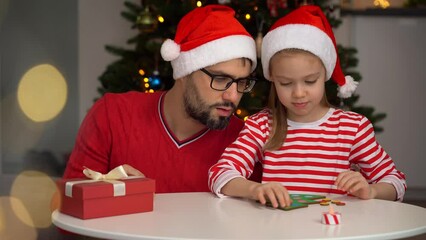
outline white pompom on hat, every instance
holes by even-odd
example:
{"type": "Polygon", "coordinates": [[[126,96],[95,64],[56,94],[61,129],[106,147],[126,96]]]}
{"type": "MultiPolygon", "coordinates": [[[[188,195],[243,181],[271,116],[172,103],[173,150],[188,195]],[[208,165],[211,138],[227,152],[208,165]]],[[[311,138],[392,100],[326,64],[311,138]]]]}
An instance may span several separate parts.
{"type": "Polygon", "coordinates": [[[339,85],[338,90],[338,96],[344,98],[350,97],[355,90],[358,84],[351,76],[344,76],[340,65],[335,38],[331,27],[326,17],[322,11],[318,6],[309,5],[298,8],[278,20],[271,28],[264,38],[262,44],[261,58],[264,77],[270,81],[269,65],[270,61],[274,54],[284,49],[299,49],[307,51],[319,57],[323,63],[326,70],[327,80],[331,78],[339,85]]]}
{"type": "Polygon", "coordinates": [[[178,79],[202,68],[226,61],[239,58],[249,58],[252,62],[252,72],[256,67],[257,62],[256,51],[256,47],[254,39],[238,21],[235,17],[235,12],[232,8],[221,5],[209,5],[194,9],[183,17],[179,22],[174,40],[168,39],[164,41],[161,47],[161,55],[165,61],[171,61],[174,79],[178,79]]]}
{"type": "Polygon", "coordinates": [[[162,56],[165,61],[171,61],[175,59],[179,56],[180,52],[180,46],[172,40],[170,39],[166,39],[163,43],[160,51],[162,56]]]}

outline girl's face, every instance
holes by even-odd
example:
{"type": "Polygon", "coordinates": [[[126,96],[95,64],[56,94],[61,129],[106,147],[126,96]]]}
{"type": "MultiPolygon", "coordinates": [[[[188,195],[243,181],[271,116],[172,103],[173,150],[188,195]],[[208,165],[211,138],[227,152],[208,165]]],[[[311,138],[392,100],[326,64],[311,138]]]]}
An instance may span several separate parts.
{"type": "Polygon", "coordinates": [[[316,56],[308,52],[295,50],[285,51],[277,52],[272,58],[270,62],[270,68],[271,78],[275,86],[278,98],[285,107],[287,111],[287,119],[298,122],[311,122],[319,120],[328,111],[328,107],[325,101],[325,88],[326,74],[325,69],[320,59],[316,56]]]}

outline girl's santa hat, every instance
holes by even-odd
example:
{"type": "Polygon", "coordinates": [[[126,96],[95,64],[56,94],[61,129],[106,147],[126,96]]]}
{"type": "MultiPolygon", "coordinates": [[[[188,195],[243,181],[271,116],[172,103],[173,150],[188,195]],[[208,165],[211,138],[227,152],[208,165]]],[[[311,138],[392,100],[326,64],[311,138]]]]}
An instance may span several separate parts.
{"type": "Polygon", "coordinates": [[[261,57],[264,75],[266,79],[270,80],[269,66],[270,60],[274,54],[284,49],[299,49],[307,51],[319,57],[325,66],[327,80],[331,78],[339,85],[338,92],[338,96],[344,98],[350,97],[355,90],[358,84],[351,76],[344,76],[340,65],[340,61],[338,56],[335,38],[331,27],[326,17],[318,6],[309,5],[307,6],[302,6],[283,17],[276,22],[265,36],[262,43],[261,57]]]}
{"type": "Polygon", "coordinates": [[[165,61],[171,61],[174,79],[178,79],[202,68],[226,61],[239,58],[249,58],[252,62],[252,71],[256,68],[257,59],[256,58],[256,48],[255,41],[242,25],[238,21],[234,16],[235,12],[232,8],[221,5],[207,5],[207,6],[194,9],[183,17],[179,22],[174,40],[168,39],[161,45],[161,55],[165,61]]]}

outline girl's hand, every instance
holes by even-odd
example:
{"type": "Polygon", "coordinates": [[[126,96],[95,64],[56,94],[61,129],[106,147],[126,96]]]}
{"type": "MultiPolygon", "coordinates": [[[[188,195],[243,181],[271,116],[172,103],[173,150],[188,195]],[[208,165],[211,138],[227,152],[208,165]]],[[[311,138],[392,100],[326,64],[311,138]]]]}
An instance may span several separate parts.
{"type": "Polygon", "coordinates": [[[373,194],[373,190],[369,183],[367,181],[362,175],[360,172],[350,171],[346,171],[339,174],[335,182],[337,189],[345,191],[359,198],[364,199],[369,199],[374,198],[373,194]]]}
{"type": "Polygon", "coordinates": [[[125,171],[128,175],[136,176],[140,176],[145,177],[145,175],[141,172],[133,167],[127,164],[123,164],[125,165],[122,165],[125,171]]]}
{"type": "Polygon", "coordinates": [[[283,207],[292,205],[291,204],[291,200],[288,192],[286,188],[279,183],[277,182],[268,182],[270,183],[258,184],[254,185],[252,189],[250,190],[251,194],[251,196],[254,200],[258,200],[261,204],[265,205],[267,201],[270,201],[273,207],[276,208],[279,206],[283,207]]]}

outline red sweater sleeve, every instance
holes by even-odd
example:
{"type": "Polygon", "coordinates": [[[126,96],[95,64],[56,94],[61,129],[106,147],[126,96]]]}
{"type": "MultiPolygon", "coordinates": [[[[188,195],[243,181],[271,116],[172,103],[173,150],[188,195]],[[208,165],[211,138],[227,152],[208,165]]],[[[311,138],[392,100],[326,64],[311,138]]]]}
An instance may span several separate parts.
{"type": "Polygon", "coordinates": [[[75,145],[67,164],[63,178],[73,178],[84,177],[83,172],[83,168],[86,167],[102,172],[107,172],[109,163],[109,159],[111,144],[111,137],[109,125],[109,121],[107,115],[107,110],[105,102],[105,98],[101,98],[95,103],[86,116],[80,127],[79,132],[78,132],[75,145]]]}

